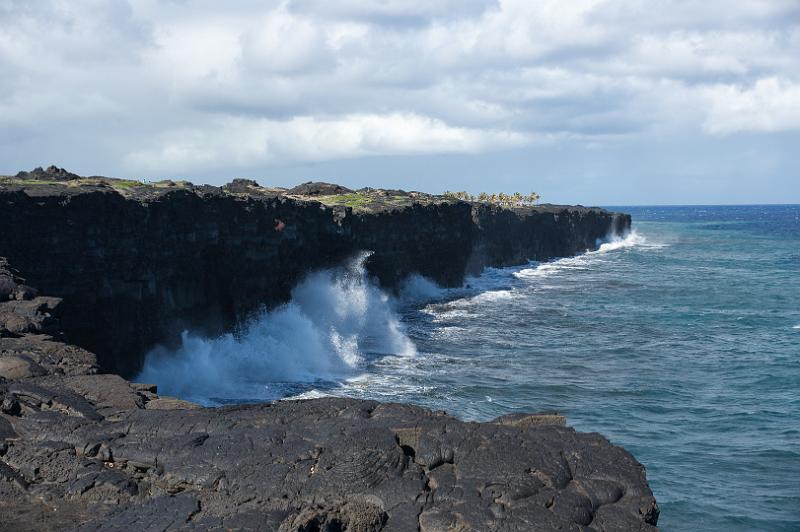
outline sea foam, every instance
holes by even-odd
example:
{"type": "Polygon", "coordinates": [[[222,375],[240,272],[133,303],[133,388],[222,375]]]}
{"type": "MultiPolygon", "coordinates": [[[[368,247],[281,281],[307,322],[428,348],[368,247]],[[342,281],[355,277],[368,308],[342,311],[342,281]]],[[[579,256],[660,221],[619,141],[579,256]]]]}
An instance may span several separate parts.
{"type": "Polygon", "coordinates": [[[644,236],[640,235],[635,231],[631,231],[624,235],[614,235],[597,241],[597,249],[572,257],[567,257],[539,264],[533,268],[526,268],[512,274],[519,279],[529,279],[549,276],[567,270],[573,271],[590,270],[593,261],[600,260],[599,258],[607,253],[631,248],[652,249],[659,249],[665,247],[665,244],[648,241],[644,236]]]}
{"type": "Polygon", "coordinates": [[[598,240],[597,244],[599,249],[587,252],[587,254],[601,254],[616,250],[634,247],[651,247],[655,245],[647,241],[645,237],[640,235],[634,230],[624,235],[613,235],[604,239],[598,240]]]}
{"type": "Polygon", "coordinates": [[[399,298],[402,303],[406,305],[415,305],[424,302],[444,298],[447,293],[447,289],[443,289],[433,281],[425,277],[418,274],[411,274],[405,279],[400,288],[399,294],[399,298]]]}
{"type": "Polygon", "coordinates": [[[304,391],[296,384],[328,381],[332,384],[357,374],[366,354],[412,356],[416,353],[414,345],[404,332],[389,297],[368,279],[363,265],[369,254],[363,253],[342,268],[321,271],[312,274],[294,288],[290,302],[282,307],[261,313],[251,320],[240,335],[227,334],[216,338],[204,338],[187,332],[183,332],[181,346],[173,352],[160,346],[147,354],[143,370],[136,380],[157,384],[161,394],[178,396],[208,404],[240,399],[274,399],[304,391]]]}

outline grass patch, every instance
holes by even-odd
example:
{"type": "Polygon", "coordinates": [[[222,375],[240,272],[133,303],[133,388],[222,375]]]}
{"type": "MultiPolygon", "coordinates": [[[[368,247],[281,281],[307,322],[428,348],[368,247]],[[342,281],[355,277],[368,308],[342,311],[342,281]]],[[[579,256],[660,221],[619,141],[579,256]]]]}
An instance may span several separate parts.
{"type": "Polygon", "coordinates": [[[21,179],[13,176],[0,176],[0,184],[5,185],[30,186],[57,186],[72,187],[106,185],[118,190],[128,190],[145,185],[141,182],[133,180],[115,179],[99,179],[87,178],[68,180],[21,179]]]}
{"type": "Polygon", "coordinates": [[[437,197],[428,195],[418,194],[413,196],[409,195],[388,195],[382,191],[370,192],[359,192],[336,195],[321,196],[312,198],[328,206],[343,206],[350,207],[355,211],[376,211],[385,208],[402,208],[417,204],[428,205],[433,203],[437,203],[437,197]]]}
{"type": "Polygon", "coordinates": [[[370,204],[376,201],[378,198],[362,193],[356,192],[347,194],[325,196],[321,196],[317,198],[321,203],[332,206],[337,205],[341,205],[353,208],[354,209],[365,208],[370,204]]]}
{"type": "Polygon", "coordinates": [[[62,181],[50,180],[34,180],[20,179],[13,177],[6,177],[4,178],[0,178],[0,182],[4,184],[11,185],[53,185],[66,184],[62,181]]]}
{"type": "Polygon", "coordinates": [[[124,180],[120,179],[118,180],[108,180],[107,183],[114,188],[127,189],[136,188],[134,187],[144,186],[143,182],[132,180],[124,180]]]}

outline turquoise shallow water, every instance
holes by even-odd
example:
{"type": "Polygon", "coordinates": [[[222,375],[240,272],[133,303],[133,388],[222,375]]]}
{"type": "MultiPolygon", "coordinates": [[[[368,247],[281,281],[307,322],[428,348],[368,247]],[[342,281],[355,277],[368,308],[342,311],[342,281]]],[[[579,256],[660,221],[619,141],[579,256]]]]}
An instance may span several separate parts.
{"type": "Polygon", "coordinates": [[[513,411],[558,410],[579,430],[600,432],[632,452],[644,465],[662,511],[659,523],[663,530],[800,530],[800,206],[748,206],[744,207],[622,207],[634,218],[634,234],[586,255],[518,268],[490,270],[460,290],[440,290],[421,279],[412,280],[398,301],[390,299],[363,280],[354,283],[332,273],[299,287],[291,306],[257,320],[243,339],[187,339],[181,352],[153,354],[144,376],[166,391],[211,404],[295,396],[330,394],[414,402],[480,421],[513,411]],[[205,368],[217,385],[204,388],[197,367],[205,368]],[[321,330],[320,342],[295,343],[296,336],[310,337],[321,330]],[[220,379],[236,383],[222,394],[220,379]],[[167,375],[189,375],[177,381],[167,375]]]}

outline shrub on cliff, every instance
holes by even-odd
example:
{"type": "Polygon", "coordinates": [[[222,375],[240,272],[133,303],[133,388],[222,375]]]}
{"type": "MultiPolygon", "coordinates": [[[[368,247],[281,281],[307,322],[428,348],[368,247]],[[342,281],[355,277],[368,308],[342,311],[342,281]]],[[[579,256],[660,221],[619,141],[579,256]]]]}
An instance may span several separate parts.
{"type": "Polygon", "coordinates": [[[503,192],[489,194],[486,192],[481,192],[476,196],[470,194],[464,191],[460,192],[444,191],[443,196],[449,199],[486,203],[510,207],[528,205],[534,205],[539,202],[540,196],[537,192],[533,192],[527,195],[522,195],[519,191],[512,194],[507,194],[503,192]]]}

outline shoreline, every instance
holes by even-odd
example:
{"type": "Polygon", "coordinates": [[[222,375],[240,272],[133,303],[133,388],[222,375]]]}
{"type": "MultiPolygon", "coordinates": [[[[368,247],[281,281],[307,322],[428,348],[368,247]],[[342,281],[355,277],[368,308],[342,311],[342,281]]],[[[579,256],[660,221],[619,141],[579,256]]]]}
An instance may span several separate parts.
{"type": "MultiPolygon", "coordinates": [[[[378,245],[368,272],[387,288],[402,280],[404,273],[426,263],[434,269],[452,261],[440,277],[445,285],[458,283],[472,268],[511,265],[526,251],[539,258],[554,250],[580,247],[613,229],[620,217],[599,209],[548,206],[504,210],[409,196],[409,205],[367,210],[332,207],[313,199],[272,196],[262,191],[226,192],[201,186],[191,190],[143,191],[127,198],[113,190],[71,190],[59,184],[0,187],[1,227],[24,234],[2,242],[10,261],[0,261],[0,481],[0,494],[10,502],[0,513],[1,520],[26,528],[35,514],[47,528],[121,526],[150,521],[164,529],[257,527],[290,530],[331,527],[356,530],[437,530],[449,527],[483,529],[493,526],[544,528],[590,526],[598,530],[654,529],[659,511],[640,464],[631,455],[599,435],[577,433],[555,414],[514,414],[483,423],[463,422],[447,414],[409,405],[350,399],[326,398],[210,408],[159,395],[153,385],[133,384],[115,374],[118,353],[91,352],[84,336],[78,346],[68,342],[79,332],[73,312],[93,295],[95,315],[120,304],[122,293],[129,305],[164,303],[141,296],[147,289],[138,278],[140,298],[131,297],[130,286],[114,287],[113,266],[128,258],[109,244],[132,236],[112,234],[123,226],[99,221],[91,207],[137,205],[152,212],[195,206],[183,214],[205,223],[212,208],[234,208],[240,224],[253,208],[260,228],[232,249],[245,254],[259,238],[275,241],[280,264],[298,260],[297,252],[322,241],[329,262],[368,241],[378,245]],[[64,285],[70,275],[51,276],[53,266],[43,265],[42,250],[69,244],[61,253],[88,252],[95,262],[70,264],[82,279],[81,290],[64,285]],[[104,275],[110,290],[105,305],[89,280],[104,275]],[[34,243],[26,236],[44,228],[46,237],[34,243]],[[87,225],[69,224],[81,213],[89,215],[87,225]],[[453,256],[452,242],[471,245],[453,256]],[[404,255],[415,259],[398,265],[393,259],[404,255]],[[572,231],[572,242],[563,242],[564,231],[572,231]],[[107,246],[82,246],[90,240],[107,246]]],[[[196,225],[181,235],[196,233],[188,242],[215,242],[196,225]]],[[[175,277],[170,292],[155,286],[153,293],[177,295],[175,277]]],[[[282,294],[265,289],[252,298],[282,294]]],[[[230,283],[231,299],[240,292],[230,283]]],[[[192,271],[182,275],[193,282],[192,271]]]]}

